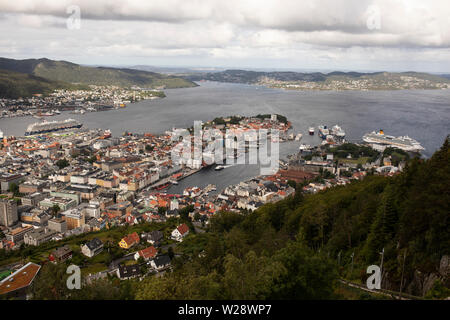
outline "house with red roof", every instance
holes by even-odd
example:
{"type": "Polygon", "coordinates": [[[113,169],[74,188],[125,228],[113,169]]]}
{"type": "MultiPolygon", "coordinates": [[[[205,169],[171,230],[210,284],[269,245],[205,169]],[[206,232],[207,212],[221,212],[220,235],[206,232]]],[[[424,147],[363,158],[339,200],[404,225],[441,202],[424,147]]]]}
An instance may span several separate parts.
{"type": "Polygon", "coordinates": [[[139,244],[140,240],[140,239],[137,233],[135,232],[133,233],[128,235],[122,239],[119,243],[119,245],[121,248],[128,249],[137,244],[139,244]]]}
{"type": "Polygon", "coordinates": [[[157,254],[157,251],[155,247],[153,246],[151,246],[145,249],[141,250],[140,250],[134,255],[134,259],[137,260],[141,257],[146,261],[147,261],[154,258],[157,254]]]}
{"type": "Polygon", "coordinates": [[[182,224],[172,231],[171,236],[172,239],[181,242],[189,233],[189,228],[186,224],[182,224]]]}

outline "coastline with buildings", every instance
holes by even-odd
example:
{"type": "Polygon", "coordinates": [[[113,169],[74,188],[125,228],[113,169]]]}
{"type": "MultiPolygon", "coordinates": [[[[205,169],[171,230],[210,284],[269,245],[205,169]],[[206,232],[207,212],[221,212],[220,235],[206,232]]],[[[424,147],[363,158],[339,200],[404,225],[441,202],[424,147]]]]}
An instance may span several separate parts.
{"type": "MultiPolygon", "coordinates": [[[[265,204],[278,202],[294,194],[299,187],[303,193],[316,193],[335,186],[345,185],[369,175],[393,176],[402,172],[408,159],[424,149],[417,142],[407,139],[403,148],[402,137],[391,139],[381,131],[376,134],[382,140],[368,141],[367,134],[357,141],[347,139],[347,128],[334,122],[310,123],[305,127],[297,128],[283,115],[267,113],[254,116],[238,116],[218,117],[201,123],[201,130],[216,129],[224,140],[222,156],[215,158],[207,149],[204,141],[200,143],[201,161],[191,158],[175,162],[172,158],[174,149],[179,145],[183,131],[189,133],[189,138],[180,144],[182,148],[196,153],[195,126],[188,128],[173,128],[157,134],[125,132],[120,136],[114,136],[108,129],[94,129],[84,126],[22,136],[4,135],[1,145],[0,158],[2,165],[0,172],[0,230],[4,236],[0,240],[0,248],[9,252],[20,251],[23,247],[46,248],[51,251],[45,261],[63,261],[85,257],[93,259],[103,253],[110,240],[91,238],[100,234],[105,235],[126,226],[138,231],[135,236],[123,234],[123,239],[115,245],[122,250],[119,258],[102,262],[100,267],[88,262],[83,269],[89,279],[115,274],[120,279],[141,278],[171,269],[171,260],[167,254],[168,247],[174,248],[193,230],[198,233],[205,232],[211,218],[219,212],[227,211],[242,214],[256,210],[265,204]],[[260,164],[247,164],[251,145],[258,150],[263,144],[280,143],[280,157],[277,171],[270,174],[260,175],[260,164]],[[279,132],[278,136],[269,135],[262,141],[226,142],[229,135],[275,129],[279,132]],[[148,225],[157,226],[159,232],[171,233],[170,237],[157,240],[147,240],[149,236],[143,229],[148,225]],[[143,274],[138,270],[135,257],[143,257],[152,272],[143,274]],[[157,253],[158,244],[166,251],[157,253]],[[234,175],[233,180],[218,178],[234,175]],[[75,248],[73,241],[84,242],[75,248]],[[408,148],[408,143],[414,144],[415,148],[408,148]]],[[[8,268],[11,272],[27,266],[22,262],[13,259],[14,267],[0,265],[0,269],[8,268]]],[[[34,256],[27,259],[38,266],[45,262],[41,253],[39,260],[34,256]]]]}

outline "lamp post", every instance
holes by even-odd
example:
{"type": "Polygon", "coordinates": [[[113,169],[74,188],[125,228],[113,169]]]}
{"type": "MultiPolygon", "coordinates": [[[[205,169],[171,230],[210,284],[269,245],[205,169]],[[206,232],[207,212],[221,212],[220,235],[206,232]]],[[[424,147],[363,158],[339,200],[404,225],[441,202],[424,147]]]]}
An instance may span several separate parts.
{"type": "Polygon", "coordinates": [[[400,292],[400,301],[402,297],[403,280],[404,272],[404,270],[406,257],[407,249],[405,249],[403,260],[402,271],[401,275],[400,292]]]}
{"type": "Polygon", "coordinates": [[[383,247],[382,252],[380,252],[381,256],[380,271],[380,289],[381,287],[383,272],[383,265],[384,253],[384,249],[383,247]]]}
{"type": "Polygon", "coordinates": [[[338,266],[340,267],[341,252],[343,250],[339,251],[338,256],[338,266]]]}
{"type": "Polygon", "coordinates": [[[354,251],[351,256],[352,260],[351,267],[351,277],[353,273],[353,269],[354,255],[354,251]]]}

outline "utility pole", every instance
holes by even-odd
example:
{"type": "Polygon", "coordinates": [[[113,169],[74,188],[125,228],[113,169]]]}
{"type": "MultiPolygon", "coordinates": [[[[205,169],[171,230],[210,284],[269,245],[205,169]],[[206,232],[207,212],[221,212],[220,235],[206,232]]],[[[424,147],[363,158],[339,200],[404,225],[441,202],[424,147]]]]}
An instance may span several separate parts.
{"type": "Polygon", "coordinates": [[[353,269],[354,255],[354,251],[351,256],[352,261],[351,266],[351,277],[353,273],[353,269]]]}
{"type": "Polygon", "coordinates": [[[405,249],[404,253],[404,257],[403,261],[401,277],[400,290],[400,295],[399,293],[400,299],[401,301],[402,295],[403,282],[404,270],[406,257],[407,249],[405,249]]]}
{"type": "Polygon", "coordinates": [[[380,252],[381,256],[380,272],[380,289],[381,287],[383,272],[383,263],[384,253],[384,249],[383,247],[382,252],[380,252]]]}

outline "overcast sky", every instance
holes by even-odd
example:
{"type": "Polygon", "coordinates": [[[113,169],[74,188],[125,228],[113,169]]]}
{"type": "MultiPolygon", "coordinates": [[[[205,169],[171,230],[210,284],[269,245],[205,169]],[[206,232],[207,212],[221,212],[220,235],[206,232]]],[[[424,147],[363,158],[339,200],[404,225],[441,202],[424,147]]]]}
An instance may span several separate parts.
{"type": "Polygon", "coordinates": [[[240,0],[74,0],[0,0],[0,56],[20,59],[45,57],[85,64],[120,65],[201,66],[205,67],[346,70],[369,70],[450,72],[450,0],[240,0]],[[67,11],[73,4],[80,8],[80,29],[77,28],[76,11],[67,11]]]}

